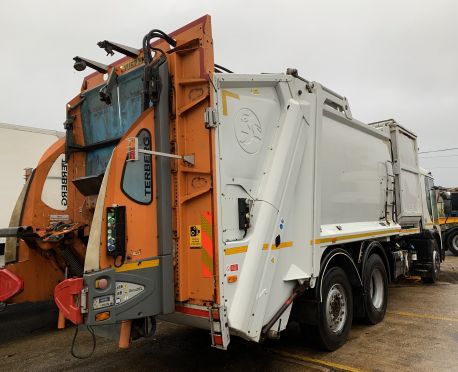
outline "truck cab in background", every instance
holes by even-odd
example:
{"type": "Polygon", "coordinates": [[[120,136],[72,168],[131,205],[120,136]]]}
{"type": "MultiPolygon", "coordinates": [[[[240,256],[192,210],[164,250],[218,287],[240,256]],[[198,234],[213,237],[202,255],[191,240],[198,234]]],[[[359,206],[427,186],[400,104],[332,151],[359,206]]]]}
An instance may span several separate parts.
{"type": "Polygon", "coordinates": [[[443,238],[444,248],[450,251],[453,255],[458,256],[458,188],[445,188],[437,186],[435,190],[439,208],[438,215],[439,213],[439,221],[443,234],[443,238]]]}

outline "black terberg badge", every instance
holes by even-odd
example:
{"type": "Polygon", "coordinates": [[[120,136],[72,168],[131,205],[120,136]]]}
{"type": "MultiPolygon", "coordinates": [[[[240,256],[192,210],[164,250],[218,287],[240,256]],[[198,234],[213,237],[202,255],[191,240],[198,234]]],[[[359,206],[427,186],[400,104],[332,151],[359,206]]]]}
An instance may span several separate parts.
{"type": "Polygon", "coordinates": [[[68,203],[68,167],[64,157],[63,156],[61,163],[61,205],[66,207],[68,203]]]}
{"type": "MultiPolygon", "coordinates": [[[[152,200],[153,187],[152,174],[152,155],[140,153],[139,156],[138,161],[125,162],[123,172],[121,184],[122,184],[122,191],[132,200],[140,204],[150,204],[152,200]]],[[[137,135],[139,149],[152,150],[151,145],[151,133],[146,129],[141,129],[137,135]]]]}

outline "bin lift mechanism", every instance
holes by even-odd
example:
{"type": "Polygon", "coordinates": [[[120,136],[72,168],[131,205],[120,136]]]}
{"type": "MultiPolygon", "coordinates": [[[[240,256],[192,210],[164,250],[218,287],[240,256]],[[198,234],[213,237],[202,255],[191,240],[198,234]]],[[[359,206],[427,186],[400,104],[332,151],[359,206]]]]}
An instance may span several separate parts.
{"type": "Polygon", "coordinates": [[[127,157],[126,161],[138,161],[138,154],[141,153],[152,155],[160,156],[177,159],[182,159],[186,164],[193,165],[195,164],[195,154],[187,155],[180,155],[172,154],[161,152],[142,149],[139,149],[138,144],[138,137],[129,137],[127,140],[127,144],[128,148],[127,157]]]}

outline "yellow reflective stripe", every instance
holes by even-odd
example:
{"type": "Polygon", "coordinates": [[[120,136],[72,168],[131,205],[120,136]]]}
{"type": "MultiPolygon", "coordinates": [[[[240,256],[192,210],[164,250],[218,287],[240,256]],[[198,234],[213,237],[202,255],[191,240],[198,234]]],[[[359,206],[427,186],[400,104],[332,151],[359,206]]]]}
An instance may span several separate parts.
{"type": "Polygon", "coordinates": [[[310,244],[319,244],[333,242],[345,240],[356,239],[365,237],[369,237],[383,235],[393,233],[393,235],[400,232],[402,230],[396,229],[398,230],[386,230],[374,232],[363,233],[347,235],[343,236],[333,237],[324,238],[312,240],[311,239],[310,244]]]}
{"type": "Polygon", "coordinates": [[[153,260],[144,261],[129,263],[123,265],[115,269],[116,272],[122,272],[141,269],[155,267],[159,266],[161,260],[157,259],[153,259],[153,260]]]}
{"type": "Polygon", "coordinates": [[[446,218],[444,217],[440,217],[439,220],[439,224],[452,223],[458,223],[458,217],[450,217],[446,218]]]}
{"type": "MultiPolygon", "coordinates": [[[[246,253],[248,249],[248,246],[241,246],[237,247],[229,248],[225,249],[225,255],[230,255],[242,253],[246,253]]],[[[286,242],[280,243],[278,247],[274,244],[272,244],[272,250],[276,250],[293,246],[293,242],[292,241],[288,241],[286,242]]],[[[268,250],[270,244],[264,243],[262,249],[263,250],[268,250]]]]}
{"type": "Polygon", "coordinates": [[[272,249],[279,249],[291,247],[293,246],[293,242],[291,241],[287,241],[289,242],[284,242],[282,243],[277,247],[273,245],[272,244],[272,249]]]}
{"type": "Polygon", "coordinates": [[[225,255],[231,255],[240,253],[244,253],[247,251],[248,247],[249,246],[241,246],[237,247],[229,248],[225,249],[225,255]]]}
{"type": "Polygon", "coordinates": [[[310,241],[310,244],[317,244],[328,243],[332,242],[333,243],[338,241],[356,239],[360,238],[384,235],[392,233],[392,235],[399,233],[403,234],[406,233],[419,233],[421,229],[417,228],[409,228],[407,229],[385,230],[381,231],[364,233],[333,237],[324,238],[320,238],[310,241]]]}
{"type": "MultiPolygon", "coordinates": [[[[291,241],[287,241],[289,242],[284,242],[280,243],[278,247],[274,244],[272,244],[272,250],[276,250],[293,246],[293,242],[291,241]]],[[[268,246],[267,244],[264,244],[263,249],[267,250],[268,246]]]]}
{"type": "Polygon", "coordinates": [[[420,229],[418,228],[411,228],[407,229],[402,229],[400,233],[403,234],[419,233],[420,231],[420,229]]]}

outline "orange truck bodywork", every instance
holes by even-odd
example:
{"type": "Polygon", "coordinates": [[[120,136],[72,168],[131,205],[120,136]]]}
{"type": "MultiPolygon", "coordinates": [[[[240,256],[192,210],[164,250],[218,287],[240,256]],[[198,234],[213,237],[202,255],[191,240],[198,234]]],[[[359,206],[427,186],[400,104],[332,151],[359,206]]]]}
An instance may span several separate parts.
{"type": "MultiPolygon", "coordinates": [[[[178,160],[171,160],[172,231],[175,299],[178,311],[184,303],[207,307],[218,301],[217,271],[218,258],[215,250],[216,232],[216,217],[213,212],[216,199],[213,181],[215,174],[214,155],[214,131],[205,128],[203,121],[205,109],[213,104],[213,90],[211,83],[214,66],[210,16],[205,16],[170,34],[178,43],[172,50],[165,41],[159,40],[151,45],[165,51],[171,82],[170,109],[170,138],[171,153],[194,155],[195,163],[190,165],[178,160]],[[198,227],[200,233],[201,245],[192,247],[190,229],[198,227]]],[[[6,301],[10,303],[31,302],[51,299],[56,285],[66,277],[76,276],[68,268],[68,264],[60,251],[65,248],[69,249],[76,260],[83,265],[95,207],[96,198],[83,195],[72,181],[87,176],[86,165],[86,151],[71,150],[67,159],[68,179],[67,183],[68,203],[65,212],[56,211],[43,202],[41,193],[49,172],[57,158],[68,151],[68,136],[66,144],[64,138],[55,144],[44,154],[29,183],[23,205],[19,226],[32,226],[34,237],[18,237],[16,261],[8,263],[4,269],[18,276],[24,283],[20,291],[6,301]],[[59,213],[67,215],[66,226],[58,231],[52,229],[55,224],[50,217],[59,213]]],[[[104,201],[104,206],[117,205],[126,206],[126,252],[124,262],[120,265],[115,258],[105,254],[107,221],[105,213],[102,219],[99,264],[100,269],[115,267],[119,271],[127,271],[132,264],[139,264],[146,259],[156,256],[158,252],[158,236],[156,214],[157,187],[153,170],[151,179],[153,194],[152,203],[144,205],[133,202],[120,188],[126,161],[127,139],[145,128],[151,135],[152,150],[154,150],[154,107],[150,107],[141,114],[119,140],[113,152],[104,201]]],[[[81,92],[67,104],[67,118],[71,118],[71,132],[73,143],[81,146],[85,145],[81,108],[81,101],[85,93],[105,84],[104,74],[96,72],[86,77],[83,82],[81,92]]],[[[143,66],[143,52],[136,58],[125,57],[110,65],[110,71],[120,76],[143,66]]],[[[152,156],[152,169],[156,170],[156,157],[152,156]]]]}
{"type": "MultiPolygon", "coordinates": [[[[214,150],[211,146],[213,133],[204,127],[203,122],[205,108],[211,106],[212,94],[210,81],[213,70],[213,47],[211,33],[210,16],[205,16],[170,34],[177,42],[177,46],[171,51],[166,43],[162,41],[152,44],[156,48],[169,51],[167,55],[173,88],[172,112],[170,119],[171,135],[170,142],[176,154],[194,154],[196,161],[195,166],[189,166],[178,160],[172,160],[172,180],[173,236],[175,247],[175,292],[177,301],[186,301],[201,305],[214,302],[217,298],[214,273],[217,259],[213,250],[215,238],[214,231],[215,217],[212,213],[215,197],[212,181],[215,168],[212,162],[214,150]],[[206,247],[201,249],[189,249],[189,226],[207,225],[206,247]]],[[[137,262],[157,255],[157,237],[156,202],[146,205],[134,204],[119,188],[123,168],[126,162],[127,140],[142,129],[147,129],[152,135],[152,141],[154,151],[154,108],[149,108],[135,121],[114,150],[105,200],[105,207],[114,204],[125,205],[127,209],[126,231],[127,239],[125,264],[137,262]]],[[[124,58],[111,65],[119,75],[129,70],[126,66],[137,65],[130,58],[124,58]]],[[[102,74],[93,74],[85,79],[83,87],[90,89],[103,83],[102,74]]],[[[115,258],[105,255],[105,249],[100,249],[100,269],[115,266],[115,258]]],[[[102,221],[102,246],[106,246],[106,215],[102,221]]],[[[155,180],[153,176],[153,195],[153,201],[157,199],[155,180]]],[[[151,168],[156,169],[156,160],[153,156],[151,168]]]]}

